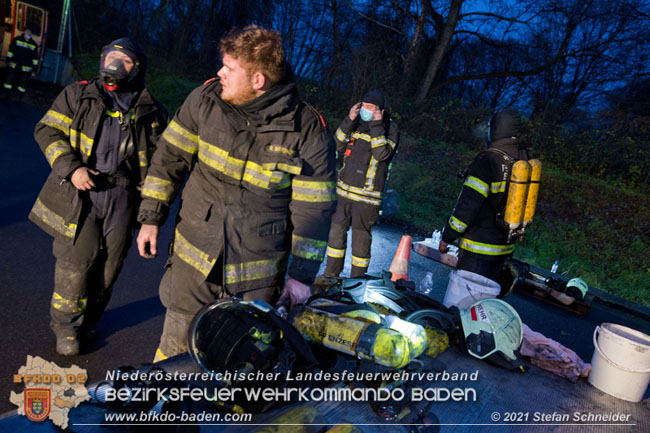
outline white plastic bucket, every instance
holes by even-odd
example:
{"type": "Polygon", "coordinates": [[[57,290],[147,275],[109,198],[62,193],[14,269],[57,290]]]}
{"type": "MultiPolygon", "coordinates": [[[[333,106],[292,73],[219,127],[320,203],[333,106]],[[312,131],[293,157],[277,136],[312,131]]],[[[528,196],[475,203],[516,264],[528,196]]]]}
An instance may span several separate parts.
{"type": "Polygon", "coordinates": [[[446,307],[456,306],[461,309],[466,309],[474,303],[482,299],[489,298],[495,298],[500,294],[501,288],[499,284],[494,281],[483,276],[475,273],[463,270],[455,270],[450,273],[449,278],[449,282],[443,302],[446,307]]]}
{"type": "Polygon", "coordinates": [[[594,352],[592,359],[592,370],[587,380],[595,387],[613,396],[626,401],[637,402],[641,401],[650,381],[650,336],[633,329],[612,323],[604,323],[595,328],[593,336],[594,352]]]}

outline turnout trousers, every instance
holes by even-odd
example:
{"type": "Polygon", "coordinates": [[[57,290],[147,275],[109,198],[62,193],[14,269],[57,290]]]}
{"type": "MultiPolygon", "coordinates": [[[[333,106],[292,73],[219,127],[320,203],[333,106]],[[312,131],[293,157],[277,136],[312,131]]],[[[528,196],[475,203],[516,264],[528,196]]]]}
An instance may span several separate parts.
{"type": "Polygon", "coordinates": [[[17,64],[16,68],[8,67],[7,74],[4,85],[5,90],[12,90],[15,86],[19,93],[26,93],[27,85],[31,76],[32,71],[22,71],[21,66],[17,64]]]}
{"type": "Polygon", "coordinates": [[[126,186],[111,186],[99,191],[90,191],[82,194],[83,203],[77,238],[74,244],[56,237],[53,244],[53,253],[56,259],[54,282],[54,290],[51,301],[51,327],[57,337],[77,337],[81,329],[96,324],[101,317],[111,297],[113,285],[118,275],[131,243],[133,235],[133,213],[137,196],[135,190],[131,190],[126,186]]]}
{"type": "Polygon", "coordinates": [[[336,210],[333,216],[329,235],[325,276],[339,276],[343,269],[347,242],[347,230],[352,227],[352,252],[351,273],[350,277],[354,278],[363,276],[367,271],[370,262],[371,254],[372,228],[378,220],[380,207],[374,205],[357,202],[339,196],[336,210]]]}
{"type": "Polygon", "coordinates": [[[272,287],[248,290],[233,294],[226,291],[221,284],[223,272],[223,263],[222,258],[218,259],[206,280],[197,287],[187,287],[188,278],[184,278],[185,272],[191,272],[188,265],[180,260],[175,260],[171,257],[168,261],[167,268],[160,284],[159,291],[161,300],[166,309],[164,323],[159,345],[153,362],[158,362],[188,350],[189,330],[192,320],[202,307],[217,300],[225,300],[235,296],[246,301],[251,301],[259,299],[272,304],[279,293],[278,287],[272,287]]]}
{"type": "Polygon", "coordinates": [[[500,282],[503,272],[505,260],[511,256],[511,254],[507,255],[487,258],[461,249],[459,255],[458,261],[456,269],[469,271],[483,276],[496,282],[500,282]]]}

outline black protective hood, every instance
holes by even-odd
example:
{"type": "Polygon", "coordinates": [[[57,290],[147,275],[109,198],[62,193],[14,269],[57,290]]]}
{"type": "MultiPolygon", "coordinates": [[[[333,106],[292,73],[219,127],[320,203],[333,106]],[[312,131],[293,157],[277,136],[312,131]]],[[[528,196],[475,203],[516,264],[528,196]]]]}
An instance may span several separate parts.
{"type": "Polygon", "coordinates": [[[133,60],[138,63],[137,72],[125,85],[121,85],[116,91],[120,93],[125,92],[137,92],[141,90],[145,87],[145,79],[147,67],[147,58],[145,54],[138,44],[132,39],[128,37],[123,37],[113,41],[102,49],[102,59],[100,63],[100,75],[103,65],[103,60],[107,51],[116,49],[125,53],[133,60]]]}
{"type": "Polygon", "coordinates": [[[504,108],[495,113],[490,122],[489,140],[492,142],[498,141],[507,138],[519,138],[522,128],[522,122],[521,117],[518,112],[510,108],[504,108]]]}
{"type": "Polygon", "coordinates": [[[525,160],[529,159],[525,140],[520,139],[522,131],[522,119],[518,112],[510,108],[505,108],[496,112],[490,121],[489,126],[488,148],[500,149],[508,154],[517,160],[521,159],[525,160]]]}

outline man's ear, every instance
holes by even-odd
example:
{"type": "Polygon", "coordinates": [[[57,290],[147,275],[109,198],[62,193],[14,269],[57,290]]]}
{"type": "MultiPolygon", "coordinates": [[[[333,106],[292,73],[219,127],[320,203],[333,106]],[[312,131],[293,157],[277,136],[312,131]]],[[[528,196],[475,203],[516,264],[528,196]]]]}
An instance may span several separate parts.
{"type": "Polygon", "coordinates": [[[268,85],[268,81],[264,74],[258,71],[253,73],[252,78],[252,82],[253,88],[257,91],[263,91],[267,89],[268,85]]]}

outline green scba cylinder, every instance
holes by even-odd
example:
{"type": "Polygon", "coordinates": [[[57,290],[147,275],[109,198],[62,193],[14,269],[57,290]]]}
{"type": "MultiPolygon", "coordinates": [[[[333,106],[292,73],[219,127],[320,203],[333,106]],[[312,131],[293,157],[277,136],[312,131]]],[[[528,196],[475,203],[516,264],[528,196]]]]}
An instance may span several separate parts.
{"type": "MultiPolygon", "coordinates": [[[[300,306],[292,317],[292,324],[308,340],[340,352],[355,356],[391,368],[401,368],[407,365],[416,355],[420,351],[418,347],[412,348],[408,337],[398,331],[373,323],[322,311],[306,306],[300,306]]],[[[422,347],[426,347],[426,333],[422,332],[424,340],[422,347]]]]}

